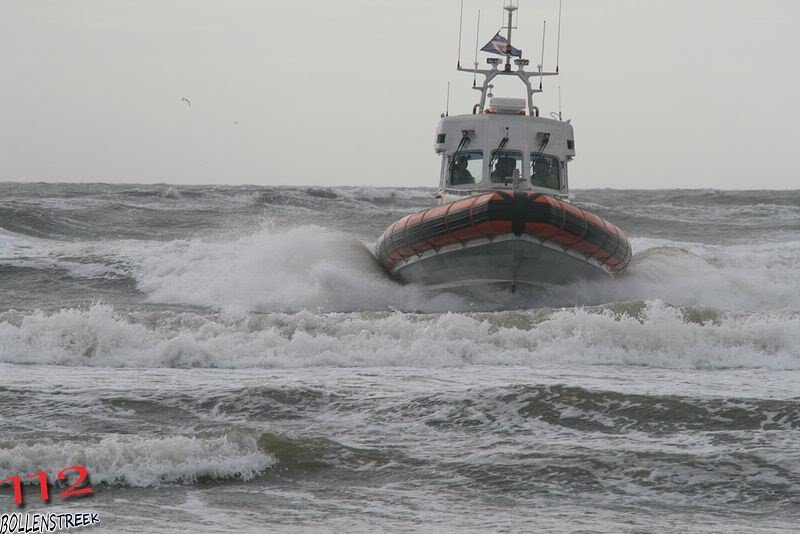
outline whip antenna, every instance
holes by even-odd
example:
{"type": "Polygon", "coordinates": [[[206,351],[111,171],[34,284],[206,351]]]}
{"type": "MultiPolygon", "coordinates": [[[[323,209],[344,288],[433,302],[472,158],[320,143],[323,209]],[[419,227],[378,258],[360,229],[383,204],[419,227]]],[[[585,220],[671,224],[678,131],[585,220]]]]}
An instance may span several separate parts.
{"type": "Polygon", "coordinates": [[[560,0],[559,3],[558,27],[557,36],[557,50],[556,69],[556,73],[559,73],[560,53],[561,26],[562,16],[562,0],[560,0]]]}
{"type": "Polygon", "coordinates": [[[558,88],[559,89],[558,94],[559,92],[559,120],[563,120],[562,109],[562,92],[560,84],[558,88]]]}
{"type": "Polygon", "coordinates": [[[449,116],[449,112],[450,94],[450,87],[451,83],[449,81],[447,84],[447,88],[446,107],[446,112],[445,116],[449,116]]]}
{"type": "Polygon", "coordinates": [[[474,72],[473,87],[477,87],[477,83],[478,59],[479,43],[480,35],[480,25],[481,13],[478,9],[477,21],[476,38],[475,52],[474,67],[474,72]]]}
{"type": "Polygon", "coordinates": [[[540,82],[539,89],[541,90],[543,86],[543,79],[542,72],[544,61],[545,44],[546,26],[546,19],[543,23],[542,47],[541,56],[541,62],[539,66],[540,76],[540,82]]]}
{"type": "Polygon", "coordinates": [[[458,40],[459,38],[458,49],[458,61],[457,65],[459,69],[461,66],[460,59],[461,61],[462,41],[463,19],[464,0],[461,0],[460,9],[459,35],[458,40]]]}

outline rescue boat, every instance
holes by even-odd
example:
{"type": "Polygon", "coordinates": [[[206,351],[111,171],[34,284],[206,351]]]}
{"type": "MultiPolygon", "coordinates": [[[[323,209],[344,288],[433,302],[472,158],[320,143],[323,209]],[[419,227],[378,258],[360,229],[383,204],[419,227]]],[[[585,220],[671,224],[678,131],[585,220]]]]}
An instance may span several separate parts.
{"type": "Polygon", "coordinates": [[[499,32],[482,50],[505,58],[487,58],[488,68],[465,68],[459,63],[456,70],[483,77],[482,84],[473,87],[480,92],[480,100],[469,114],[453,116],[443,113],[437,128],[434,149],[441,158],[438,205],[404,217],[390,225],[376,243],[375,255],[389,274],[404,282],[434,287],[453,287],[480,284],[501,284],[514,290],[521,285],[546,288],[588,279],[613,277],[623,273],[632,257],[631,245],[624,233],[612,223],[571,203],[568,184],[568,165],[575,157],[574,131],[570,121],[563,121],[560,111],[545,119],[534,104],[534,95],[542,92],[542,77],[558,75],[558,69],[546,73],[540,64],[536,70],[528,71],[529,60],[511,44],[514,16],[517,6],[505,5],[508,19],[505,37],[499,32]],[[500,75],[519,79],[526,88],[525,98],[494,97],[492,81],[500,75]],[[531,81],[539,79],[538,89],[531,81]]]}

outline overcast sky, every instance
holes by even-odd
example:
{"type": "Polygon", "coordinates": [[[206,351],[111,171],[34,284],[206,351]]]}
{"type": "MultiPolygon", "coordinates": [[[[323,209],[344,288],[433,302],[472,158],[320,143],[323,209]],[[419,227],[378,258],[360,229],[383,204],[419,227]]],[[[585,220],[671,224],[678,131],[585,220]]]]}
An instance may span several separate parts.
{"type": "MultiPolygon", "coordinates": [[[[436,186],[439,166],[432,149],[434,127],[445,106],[446,82],[452,81],[451,114],[469,113],[476,98],[470,75],[456,73],[459,0],[338,0],[297,2],[266,0],[0,0],[0,181],[76,181],[310,185],[436,186]]],[[[797,188],[800,181],[800,71],[800,0],[564,0],[560,78],[549,78],[537,103],[546,115],[557,109],[559,84],[562,88],[564,111],[575,127],[577,156],[571,168],[571,187],[656,188],[797,188]]],[[[521,0],[517,45],[538,64],[542,19],[548,20],[545,68],[554,68],[558,0],[521,0]]],[[[502,0],[465,0],[463,61],[471,63],[474,51],[476,11],[482,9],[481,46],[501,26],[502,0]]],[[[509,97],[522,87],[503,85],[509,97]]]]}

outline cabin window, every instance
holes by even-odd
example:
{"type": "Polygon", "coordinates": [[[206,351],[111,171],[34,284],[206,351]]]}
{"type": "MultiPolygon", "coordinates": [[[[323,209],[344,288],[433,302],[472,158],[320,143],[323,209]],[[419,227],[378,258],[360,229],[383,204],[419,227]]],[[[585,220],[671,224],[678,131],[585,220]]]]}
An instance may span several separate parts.
{"type": "Polygon", "coordinates": [[[520,171],[520,176],[522,169],[522,154],[518,152],[506,151],[495,151],[493,154],[491,168],[491,183],[510,183],[513,178],[513,174],[515,170],[520,171]]]}
{"type": "Polygon", "coordinates": [[[551,156],[542,155],[534,152],[531,156],[531,171],[530,178],[532,186],[557,190],[561,190],[561,179],[560,175],[561,165],[559,159],[551,156]]]}
{"type": "Polygon", "coordinates": [[[479,151],[472,151],[468,152],[462,152],[456,153],[451,161],[450,173],[450,186],[477,184],[481,182],[483,178],[483,153],[479,151]]]}

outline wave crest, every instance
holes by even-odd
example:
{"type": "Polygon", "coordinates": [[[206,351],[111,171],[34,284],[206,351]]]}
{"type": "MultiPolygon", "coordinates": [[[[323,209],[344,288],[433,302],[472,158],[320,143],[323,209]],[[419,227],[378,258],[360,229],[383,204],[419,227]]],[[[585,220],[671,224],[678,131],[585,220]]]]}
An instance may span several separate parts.
{"type": "Polygon", "coordinates": [[[0,314],[0,362],[119,367],[205,367],[238,368],[353,367],[410,366],[426,368],[460,366],[473,364],[535,367],[556,362],[595,365],[628,365],[690,369],[743,368],[800,369],[800,315],[794,313],[746,314],[672,307],[658,300],[589,308],[511,312],[425,315],[396,312],[317,314],[312,313],[251,315],[205,314],[172,311],[142,312],[121,316],[111,306],[98,304],[86,310],[74,309],[32,313],[8,312],[0,314]]]}
{"type": "Polygon", "coordinates": [[[35,472],[55,466],[84,465],[89,472],[92,483],[134,487],[149,487],[169,483],[189,484],[202,481],[232,479],[249,480],[263,473],[274,464],[274,458],[258,448],[257,437],[241,433],[230,433],[219,437],[189,437],[183,436],[156,438],[148,438],[116,436],[106,438],[94,444],[51,442],[17,445],[10,448],[0,448],[0,476],[35,472]]]}

